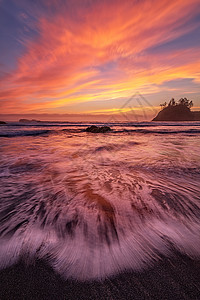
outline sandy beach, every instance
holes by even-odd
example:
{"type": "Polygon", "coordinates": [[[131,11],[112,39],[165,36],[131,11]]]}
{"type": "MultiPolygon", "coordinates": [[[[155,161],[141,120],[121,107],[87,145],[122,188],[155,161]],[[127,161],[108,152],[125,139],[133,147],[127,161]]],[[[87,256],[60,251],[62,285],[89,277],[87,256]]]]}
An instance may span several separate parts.
{"type": "Polygon", "coordinates": [[[107,299],[157,299],[175,299],[180,300],[185,299],[192,300],[196,300],[200,299],[200,261],[193,260],[177,253],[172,258],[164,258],[146,271],[140,272],[126,272],[102,281],[89,281],[83,282],[71,280],[65,281],[58,275],[43,261],[37,261],[28,265],[21,261],[14,266],[0,271],[0,280],[1,284],[0,295],[0,299],[78,299],[96,299],[100,300],[107,299]]]}

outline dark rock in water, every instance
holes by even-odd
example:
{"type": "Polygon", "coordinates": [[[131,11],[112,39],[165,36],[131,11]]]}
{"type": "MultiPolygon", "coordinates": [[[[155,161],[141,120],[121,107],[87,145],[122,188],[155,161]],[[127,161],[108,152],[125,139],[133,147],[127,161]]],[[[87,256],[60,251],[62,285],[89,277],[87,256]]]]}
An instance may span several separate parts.
{"type": "Polygon", "coordinates": [[[0,121],[0,124],[8,124],[6,122],[2,121],[0,121]]]}
{"type": "Polygon", "coordinates": [[[111,131],[111,128],[107,126],[98,127],[94,125],[91,126],[86,129],[86,132],[99,133],[103,133],[111,131]]]}

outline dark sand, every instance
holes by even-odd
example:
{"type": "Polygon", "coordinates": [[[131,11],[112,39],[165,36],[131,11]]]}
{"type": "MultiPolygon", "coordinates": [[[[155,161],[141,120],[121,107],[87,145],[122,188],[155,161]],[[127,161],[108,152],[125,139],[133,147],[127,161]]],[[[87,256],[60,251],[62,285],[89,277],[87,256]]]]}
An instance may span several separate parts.
{"type": "Polygon", "coordinates": [[[110,278],[103,281],[79,282],[72,280],[64,280],[58,275],[43,261],[37,261],[33,264],[29,265],[20,262],[14,266],[0,271],[0,299],[92,299],[90,300],[99,299],[152,299],[168,299],[172,300],[179,299],[200,299],[200,261],[196,261],[177,253],[173,258],[165,258],[158,262],[151,268],[142,272],[127,272],[110,278]]]}
{"type": "Polygon", "coordinates": [[[37,261],[33,264],[29,265],[20,262],[16,265],[0,271],[0,299],[89,299],[93,300],[108,299],[119,300],[128,299],[157,299],[161,300],[166,299],[174,300],[177,299],[181,300],[186,299],[200,299],[200,261],[196,261],[176,253],[173,258],[164,258],[146,271],[140,272],[127,272],[110,278],[103,281],[79,282],[72,280],[64,280],[58,275],[43,261],[37,261]]]}

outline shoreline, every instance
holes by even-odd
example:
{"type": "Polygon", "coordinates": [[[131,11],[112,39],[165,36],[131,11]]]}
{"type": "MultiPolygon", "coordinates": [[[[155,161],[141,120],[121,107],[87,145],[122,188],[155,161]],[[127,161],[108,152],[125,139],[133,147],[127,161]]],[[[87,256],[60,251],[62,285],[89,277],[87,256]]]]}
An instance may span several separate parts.
{"type": "Polygon", "coordinates": [[[0,295],[0,299],[86,299],[99,299],[121,299],[171,299],[175,300],[181,299],[196,300],[200,299],[200,260],[195,260],[176,252],[172,258],[163,258],[151,267],[143,271],[133,272],[127,271],[100,281],[89,281],[83,282],[69,279],[65,280],[50,267],[45,261],[39,260],[34,261],[34,263],[27,265],[22,260],[16,264],[0,271],[0,280],[1,284],[0,295]]]}

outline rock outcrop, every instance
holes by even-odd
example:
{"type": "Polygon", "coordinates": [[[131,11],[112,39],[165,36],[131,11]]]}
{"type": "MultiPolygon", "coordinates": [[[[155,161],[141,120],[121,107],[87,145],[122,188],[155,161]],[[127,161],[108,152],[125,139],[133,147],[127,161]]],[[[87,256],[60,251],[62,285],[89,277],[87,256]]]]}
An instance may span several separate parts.
{"type": "Polygon", "coordinates": [[[86,129],[86,132],[97,133],[103,133],[111,131],[111,128],[107,126],[98,127],[94,125],[91,126],[86,129]]]}
{"type": "Polygon", "coordinates": [[[172,106],[168,106],[161,110],[157,115],[152,121],[200,121],[200,112],[192,112],[187,106],[183,105],[176,105],[172,106]]]}

